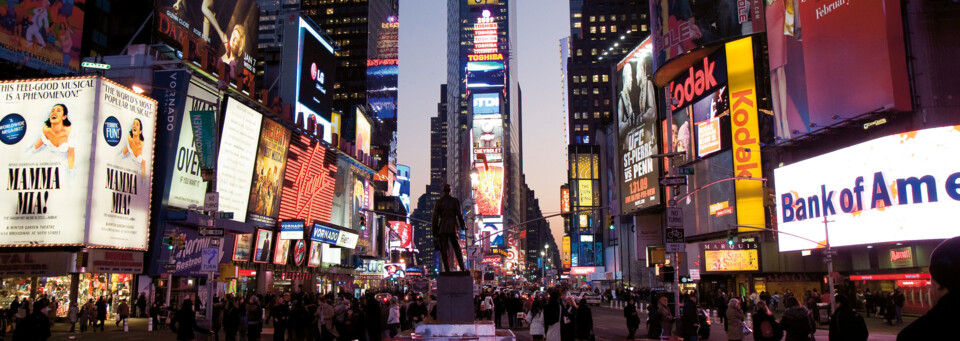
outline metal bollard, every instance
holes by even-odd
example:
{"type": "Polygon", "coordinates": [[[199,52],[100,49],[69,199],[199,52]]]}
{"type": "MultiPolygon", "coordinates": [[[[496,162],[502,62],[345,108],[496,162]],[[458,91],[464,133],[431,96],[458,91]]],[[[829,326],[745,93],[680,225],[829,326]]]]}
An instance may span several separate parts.
{"type": "Polygon", "coordinates": [[[123,320],[123,324],[124,332],[128,332],[129,331],[128,318],[124,318],[123,320]]]}
{"type": "Polygon", "coordinates": [[[151,316],[149,319],[148,317],[148,322],[147,331],[153,331],[153,319],[151,316]]]}

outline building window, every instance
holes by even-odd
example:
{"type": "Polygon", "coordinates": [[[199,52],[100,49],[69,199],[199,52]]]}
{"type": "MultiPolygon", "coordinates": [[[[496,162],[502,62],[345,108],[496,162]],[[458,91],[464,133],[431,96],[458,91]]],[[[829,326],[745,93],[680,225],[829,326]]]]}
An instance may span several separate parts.
{"type": "Polygon", "coordinates": [[[573,95],[578,96],[580,95],[580,93],[579,89],[575,88],[574,90],[573,88],[573,95]]]}
{"type": "Polygon", "coordinates": [[[599,75],[593,75],[592,77],[592,81],[594,82],[598,82],[599,80],[599,75]]]}
{"type": "Polygon", "coordinates": [[[596,21],[596,17],[594,16],[590,16],[589,19],[590,22],[594,22],[596,21]]]}
{"type": "Polygon", "coordinates": [[[580,113],[576,112],[575,114],[574,112],[574,119],[579,119],[580,117],[580,113]]]}
{"type": "Polygon", "coordinates": [[[611,33],[616,33],[617,31],[617,26],[615,25],[611,25],[610,30],[611,33]]]}
{"type": "Polygon", "coordinates": [[[591,26],[589,31],[590,31],[591,34],[596,34],[597,32],[596,26],[591,26]]]}
{"type": "Polygon", "coordinates": [[[604,105],[610,105],[610,99],[608,98],[606,99],[604,99],[604,105]]]}
{"type": "Polygon", "coordinates": [[[631,25],[631,31],[637,31],[637,25],[633,24],[635,25],[631,25]]]}
{"type": "Polygon", "coordinates": [[[604,114],[604,118],[609,119],[610,117],[610,113],[609,111],[605,111],[604,114]]]}
{"type": "Polygon", "coordinates": [[[577,124],[576,126],[575,124],[575,131],[580,131],[581,129],[581,125],[577,124]]]}
{"type": "Polygon", "coordinates": [[[592,49],[591,50],[591,55],[594,56],[597,54],[597,50],[594,48],[592,49]]]}
{"type": "Polygon", "coordinates": [[[645,32],[647,31],[647,26],[648,25],[644,24],[640,27],[642,27],[642,31],[645,32]]]}
{"type": "Polygon", "coordinates": [[[599,18],[599,22],[605,22],[605,16],[600,16],[599,18]]]}
{"type": "Polygon", "coordinates": [[[602,75],[602,81],[604,82],[608,82],[609,80],[609,76],[607,74],[603,74],[605,75],[602,75]]]}
{"type": "MultiPolygon", "coordinates": [[[[586,81],[586,77],[585,75],[581,75],[580,78],[581,83],[585,83],[586,81]]],[[[585,89],[584,92],[586,92],[585,89]]]]}
{"type": "Polygon", "coordinates": [[[593,90],[593,94],[598,95],[600,94],[599,89],[600,88],[594,87],[593,90]]]}
{"type": "Polygon", "coordinates": [[[330,15],[334,14],[334,8],[327,8],[326,11],[326,15],[330,15]]]}
{"type": "Polygon", "coordinates": [[[576,55],[578,56],[582,56],[582,51],[581,49],[577,49],[576,51],[576,55]]]}
{"type": "Polygon", "coordinates": [[[582,128],[583,131],[589,131],[589,124],[584,124],[582,128]]]}
{"type": "Polygon", "coordinates": [[[599,119],[600,117],[600,113],[598,112],[594,112],[594,117],[595,119],[599,119]]]}
{"type": "Polygon", "coordinates": [[[601,33],[604,34],[606,33],[606,26],[601,26],[601,33]]]}
{"type": "Polygon", "coordinates": [[[579,83],[579,81],[578,77],[572,77],[573,83],[579,83]]]}

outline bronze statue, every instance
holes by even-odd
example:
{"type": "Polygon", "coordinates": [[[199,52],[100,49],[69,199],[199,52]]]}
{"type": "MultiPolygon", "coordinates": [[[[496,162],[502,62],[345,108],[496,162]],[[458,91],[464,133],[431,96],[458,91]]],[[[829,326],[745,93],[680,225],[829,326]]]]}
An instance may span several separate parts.
{"type": "Polygon", "coordinates": [[[458,232],[465,228],[464,218],[461,210],[460,201],[450,195],[451,188],[447,183],[443,187],[444,194],[436,201],[432,216],[432,230],[436,249],[440,252],[444,270],[446,272],[452,271],[449,262],[451,247],[459,266],[460,271],[466,271],[464,264],[462,252],[459,242],[458,232]]]}

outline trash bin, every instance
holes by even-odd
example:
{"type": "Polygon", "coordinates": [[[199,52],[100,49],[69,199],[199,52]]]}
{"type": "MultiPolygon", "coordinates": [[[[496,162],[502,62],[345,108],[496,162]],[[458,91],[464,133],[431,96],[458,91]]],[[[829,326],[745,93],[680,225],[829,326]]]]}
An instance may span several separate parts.
{"type": "Polygon", "coordinates": [[[817,303],[817,312],[819,317],[819,321],[821,325],[828,325],[830,322],[830,312],[829,303],[817,303]]]}

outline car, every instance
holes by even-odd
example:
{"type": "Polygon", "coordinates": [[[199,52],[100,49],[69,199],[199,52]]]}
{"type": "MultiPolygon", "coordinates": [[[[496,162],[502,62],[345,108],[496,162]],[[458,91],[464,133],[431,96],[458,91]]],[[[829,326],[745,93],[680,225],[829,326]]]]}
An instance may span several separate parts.
{"type": "Polygon", "coordinates": [[[375,299],[380,302],[384,304],[387,304],[394,298],[392,294],[386,293],[380,293],[375,295],[375,299]]]}
{"type": "Polygon", "coordinates": [[[586,299],[587,304],[589,305],[593,305],[597,306],[601,305],[602,301],[602,300],[601,296],[595,293],[591,292],[583,292],[576,296],[578,301],[581,299],[586,299]]]}

